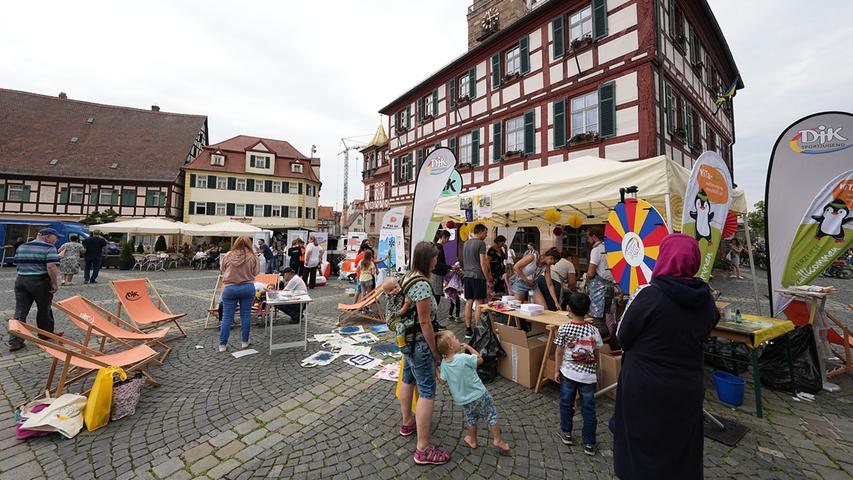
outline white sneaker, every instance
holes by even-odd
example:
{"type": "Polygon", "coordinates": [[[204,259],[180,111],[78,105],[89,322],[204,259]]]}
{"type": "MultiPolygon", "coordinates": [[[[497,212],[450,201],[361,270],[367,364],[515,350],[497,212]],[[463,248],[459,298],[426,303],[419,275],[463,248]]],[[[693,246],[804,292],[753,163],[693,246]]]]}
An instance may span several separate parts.
{"type": "Polygon", "coordinates": [[[241,347],[242,349],[246,349],[250,344],[249,342],[241,342],[241,347]]]}
{"type": "Polygon", "coordinates": [[[227,349],[227,345],[219,345],[219,352],[225,352],[227,349]]]}

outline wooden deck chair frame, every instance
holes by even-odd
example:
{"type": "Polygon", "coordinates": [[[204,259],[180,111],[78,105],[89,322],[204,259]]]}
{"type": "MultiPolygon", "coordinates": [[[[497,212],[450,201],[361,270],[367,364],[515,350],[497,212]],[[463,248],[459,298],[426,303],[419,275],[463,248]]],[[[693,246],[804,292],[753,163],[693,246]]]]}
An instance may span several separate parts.
{"type": "Polygon", "coordinates": [[[338,304],[339,316],[339,325],[343,325],[359,319],[375,322],[385,323],[385,320],[380,301],[382,295],[384,291],[381,287],[373,290],[359,302],[352,304],[338,304]],[[377,311],[376,315],[365,313],[361,311],[364,307],[370,309],[375,305],[377,311]]]}
{"type": "MultiPolygon", "coordinates": [[[[828,334],[828,342],[831,352],[843,361],[842,365],[827,371],[827,379],[845,373],[853,373],[853,358],[851,358],[851,346],[853,346],[853,337],[851,337],[850,329],[843,323],[829,312],[825,312],[825,316],[831,321],[835,328],[831,324],[828,334]],[[835,331],[836,328],[841,332],[835,331]],[[840,347],[840,351],[836,349],[840,347]]],[[[853,311],[853,304],[849,304],[848,308],[853,311]]]]}
{"type": "MultiPolygon", "coordinates": [[[[124,365],[111,365],[107,362],[97,359],[102,356],[100,352],[52,333],[16,320],[9,320],[8,328],[10,333],[40,346],[53,359],[43,393],[48,397],[58,398],[69,386],[87,377],[100,368],[115,366],[121,367],[129,374],[139,371],[152,386],[158,387],[161,385],[144,369],[148,364],[157,360],[158,353],[146,345],[141,345],[124,350],[141,349],[147,349],[152,353],[139,361],[124,365]],[[98,366],[98,368],[77,367],[72,365],[72,358],[77,358],[98,366]],[[56,388],[51,388],[60,360],[63,364],[56,388]],[[56,355],[46,350],[47,348],[63,355],[56,355]],[[46,339],[38,338],[44,336],[46,339]]],[[[85,395],[88,391],[81,386],[81,394],[85,395]]],[[[35,399],[42,398],[39,394],[35,399]]]]}
{"type": "MultiPolygon", "coordinates": [[[[212,316],[218,315],[218,304],[217,299],[221,299],[221,294],[224,287],[222,283],[223,279],[223,275],[220,273],[217,278],[213,291],[204,324],[203,329],[215,328],[208,326],[212,316]]],[[[255,282],[260,283],[275,284],[277,289],[280,278],[280,274],[259,274],[255,276],[255,282]]],[[[276,315],[277,311],[274,311],[274,315],[276,315]]],[[[235,322],[235,326],[240,325],[235,322]]]]}
{"type": "MultiPolygon", "coordinates": [[[[127,337],[120,337],[108,332],[94,323],[82,317],[68,308],[62,303],[66,300],[53,303],[53,306],[66,314],[77,322],[71,322],[76,326],[82,329],[78,322],[83,324],[87,326],[82,344],[88,348],[92,335],[100,337],[99,352],[105,353],[106,340],[111,340],[127,348],[131,347],[129,341],[140,341],[152,348],[155,344],[162,347],[163,351],[156,362],[160,366],[173,348],[165,344],[164,337],[141,339],[135,339],[127,337]]],[[[77,297],[101,316],[129,334],[146,335],[154,335],[144,332],[131,323],[127,322],[82,296],[69,297],[72,298],[77,297]]]]}
{"type": "Polygon", "coordinates": [[[153,292],[156,299],[156,307],[162,312],[166,313],[171,317],[153,322],[141,322],[134,320],[129,311],[128,315],[133,323],[136,324],[139,329],[144,331],[150,329],[155,328],[162,323],[173,323],[181,333],[181,336],[186,337],[187,335],[178,320],[186,316],[186,314],[174,314],[168,306],[163,300],[158,291],[147,277],[139,279],[113,280],[109,284],[118,299],[118,307],[116,316],[121,318],[122,309],[128,310],[124,305],[123,300],[116,286],[116,284],[133,280],[139,281],[143,281],[146,289],[145,294],[151,297],[149,292],[153,292]]]}

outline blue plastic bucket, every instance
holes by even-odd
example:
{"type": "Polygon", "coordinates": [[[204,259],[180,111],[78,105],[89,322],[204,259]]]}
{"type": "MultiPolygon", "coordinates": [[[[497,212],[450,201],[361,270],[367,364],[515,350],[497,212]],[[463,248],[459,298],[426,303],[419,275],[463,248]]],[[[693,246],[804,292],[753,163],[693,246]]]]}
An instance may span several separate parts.
{"type": "Polygon", "coordinates": [[[713,377],[717,392],[718,397],[721,401],[734,406],[740,406],[743,402],[744,396],[744,392],[746,381],[735,375],[721,371],[717,371],[713,373],[713,377]]]}

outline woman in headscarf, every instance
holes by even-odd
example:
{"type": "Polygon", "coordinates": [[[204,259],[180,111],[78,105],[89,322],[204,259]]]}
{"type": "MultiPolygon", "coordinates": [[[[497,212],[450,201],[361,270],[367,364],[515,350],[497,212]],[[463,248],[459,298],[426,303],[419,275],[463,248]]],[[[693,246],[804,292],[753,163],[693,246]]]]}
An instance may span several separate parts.
{"type": "Polygon", "coordinates": [[[700,267],[700,252],[695,238],[681,234],[672,234],[663,239],[650,284],[635,292],[618,327],[617,337],[625,353],[618,383],[614,417],[614,471],[621,480],[676,478],[680,480],[701,479],[703,475],[703,404],[704,396],[703,344],[720,317],[708,285],[694,276],[700,267]]]}

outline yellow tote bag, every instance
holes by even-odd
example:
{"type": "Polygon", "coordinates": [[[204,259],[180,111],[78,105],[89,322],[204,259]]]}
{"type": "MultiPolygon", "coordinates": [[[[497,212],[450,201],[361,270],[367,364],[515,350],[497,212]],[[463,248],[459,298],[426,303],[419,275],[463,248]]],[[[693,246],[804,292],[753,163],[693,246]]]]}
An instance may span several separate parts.
{"type": "MultiPolygon", "coordinates": [[[[400,399],[400,391],[402,383],[402,378],[404,362],[404,357],[401,356],[400,365],[395,393],[396,398],[400,399]]],[[[412,412],[415,413],[416,409],[416,405],[418,398],[418,391],[416,385],[413,393],[412,408],[412,412]]]]}
{"type": "Polygon", "coordinates": [[[88,431],[93,431],[106,425],[109,421],[113,389],[114,375],[117,372],[121,380],[125,380],[127,377],[125,372],[120,367],[106,367],[99,370],[88,397],[84,410],[84,414],[83,418],[88,431]]]}

